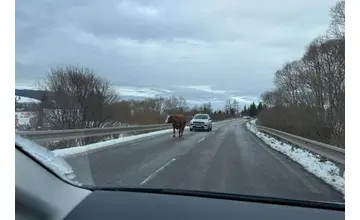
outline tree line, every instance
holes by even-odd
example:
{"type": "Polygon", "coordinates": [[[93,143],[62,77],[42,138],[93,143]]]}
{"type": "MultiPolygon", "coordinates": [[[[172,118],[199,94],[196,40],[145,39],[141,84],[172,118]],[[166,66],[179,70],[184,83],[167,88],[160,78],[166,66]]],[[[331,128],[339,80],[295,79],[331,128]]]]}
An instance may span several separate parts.
{"type": "Polygon", "coordinates": [[[312,139],[344,147],[345,145],[345,1],[341,0],[333,6],[330,10],[331,23],[326,33],[316,38],[308,44],[302,57],[297,60],[286,62],[280,69],[276,71],[274,81],[276,89],[262,93],[262,99],[264,103],[270,107],[260,113],[258,122],[265,126],[271,127],[312,139]]]}
{"type": "Polygon", "coordinates": [[[51,69],[43,80],[38,83],[37,89],[50,92],[52,97],[39,103],[24,104],[20,103],[15,98],[16,109],[27,109],[31,111],[37,111],[40,116],[40,110],[43,109],[42,116],[43,120],[39,127],[46,127],[46,129],[70,129],[93,128],[118,126],[126,124],[135,124],[139,125],[150,124],[157,124],[164,123],[167,114],[184,114],[190,120],[192,116],[198,113],[207,113],[216,121],[237,116],[233,114],[236,102],[227,109],[214,111],[210,102],[190,107],[184,97],[178,96],[172,96],[167,98],[158,96],[153,98],[147,98],[143,100],[122,100],[115,88],[109,81],[99,76],[91,69],[79,66],[66,66],[51,69]]]}
{"type": "MultiPolygon", "coordinates": [[[[49,129],[53,130],[72,129],[97,128],[132,125],[163,124],[168,114],[184,114],[189,122],[196,113],[206,113],[210,115],[214,122],[237,116],[229,113],[229,109],[214,111],[210,102],[190,107],[184,97],[179,96],[147,98],[143,100],[122,100],[115,88],[109,81],[99,76],[91,69],[79,66],[66,66],[50,69],[45,78],[38,83],[37,88],[44,91],[51,92],[51,96],[38,103],[24,104],[15,99],[15,110],[37,112],[37,117],[31,119],[31,125],[35,125],[36,129],[49,129]]],[[[97,142],[109,137],[101,136],[99,137],[91,137],[74,140],[61,141],[56,143],[44,143],[49,149],[53,149],[84,145],[97,142]]]]}
{"type": "Polygon", "coordinates": [[[267,108],[266,104],[264,104],[261,102],[259,102],[257,106],[254,101],[249,107],[246,106],[246,104],[241,112],[241,115],[244,116],[257,117],[261,111],[267,108]]]}

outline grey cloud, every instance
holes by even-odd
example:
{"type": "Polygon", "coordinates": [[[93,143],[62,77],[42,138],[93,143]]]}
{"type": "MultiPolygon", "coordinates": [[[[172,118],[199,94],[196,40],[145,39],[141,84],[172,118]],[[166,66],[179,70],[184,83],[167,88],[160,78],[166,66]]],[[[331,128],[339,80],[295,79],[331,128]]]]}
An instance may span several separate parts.
{"type": "MultiPolygon", "coordinates": [[[[91,1],[74,4],[75,1],[68,1],[48,1],[38,6],[43,11],[38,17],[45,18],[42,20],[52,20],[55,25],[57,20],[57,22],[71,24],[82,30],[90,32],[97,36],[118,37],[126,37],[140,40],[151,39],[170,39],[177,37],[195,38],[209,40],[235,40],[241,38],[251,38],[254,34],[258,34],[263,38],[262,34],[269,34],[264,31],[272,30],[276,32],[279,28],[294,27],[302,28],[307,27],[317,21],[322,22],[327,21],[327,11],[318,11],[324,8],[324,1],[318,1],[312,4],[295,1],[289,1],[279,0],[275,1],[255,2],[228,1],[223,4],[215,2],[214,7],[206,1],[182,1],[183,5],[173,1],[107,1],[107,3],[100,1],[91,1]],[[141,7],[150,7],[159,10],[159,15],[154,17],[141,15],[141,13],[137,13],[135,9],[141,7]],[[125,7],[120,7],[120,5],[129,5],[125,7]]],[[[25,6],[31,7],[28,2],[25,6]]],[[[17,5],[25,4],[23,1],[17,5]]]]}
{"type": "Polygon", "coordinates": [[[119,86],[118,91],[121,96],[121,98],[129,100],[129,99],[133,99],[137,100],[146,98],[155,97],[159,95],[167,98],[173,95],[180,95],[186,98],[189,106],[200,105],[206,103],[211,102],[214,109],[223,109],[225,104],[225,100],[236,100],[239,104],[241,108],[245,105],[249,106],[252,102],[259,103],[259,98],[251,96],[242,96],[236,91],[228,91],[224,93],[220,93],[208,91],[203,91],[196,89],[192,88],[176,87],[172,87],[167,89],[163,89],[147,87],[119,86]]]}
{"type": "Polygon", "coordinates": [[[92,68],[100,75],[107,78],[115,85],[163,88],[172,90],[190,100],[203,100],[215,98],[224,100],[230,97],[258,97],[265,90],[272,87],[273,74],[285,61],[300,57],[306,44],[318,35],[324,33],[329,24],[328,11],[330,6],[334,4],[336,0],[300,1],[277,0],[273,1],[194,1],[190,0],[178,1],[159,0],[147,1],[143,0],[119,1],[82,0],[72,1],[68,0],[58,1],[54,0],[36,1],[17,0],[16,5],[16,82],[42,78],[48,69],[57,65],[78,64],[92,68]],[[211,85],[212,89],[228,91],[226,94],[218,94],[190,89],[173,89],[177,85],[211,85]]]}
{"type": "MultiPolygon", "coordinates": [[[[214,1],[214,6],[206,1],[183,1],[182,5],[169,0],[168,4],[164,4],[165,1],[140,1],[131,4],[123,10],[119,10],[116,6],[109,4],[102,4],[96,13],[89,9],[88,11],[84,10],[82,14],[75,10],[71,17],[74,15],[86,30],[91,32],[98,36],[117,36],[133,38],[138,40],[155,39],[166,39],[170,40],[175,37],[180,37],[200,39],[207,41],[227,40],[231,41],[239,39],[251,40],[255,37],[261,38],[272,33],[278,33],[283,35],[292,36],[291,30],[303,31],[307,29],[318,22],[323,23],[328,21],[327,10],[319,11],[324,8],[324,1],[316,1],[320,3],[312,3],[306,2],[277,0],[277,1],[259,1],[255,2],[227,1],[223,4],[214,1]],[[144,16],[140,16],[132,10],[137,7],[149,7],[151,6],[159,10],[159,15],[154,17],[144,16]],[[83,14],[94,15],[96,16],[83,16],[83,14]]],[[[123,2],[136,2],[137,1],[122,1],[123,2]]]]}

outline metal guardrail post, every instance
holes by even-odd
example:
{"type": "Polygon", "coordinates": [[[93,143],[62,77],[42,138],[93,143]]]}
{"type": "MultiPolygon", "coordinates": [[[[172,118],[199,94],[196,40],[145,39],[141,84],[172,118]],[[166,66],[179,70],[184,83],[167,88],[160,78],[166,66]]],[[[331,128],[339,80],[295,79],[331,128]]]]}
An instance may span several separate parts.
{"type": "Polygon", "coordinates": [[[39,143],[50,141],[61,140],[68,140],[80,138],[100,136],[110,136],[114,134],[118,135],[121,133],[131,132],[135,132],[154,131],[162,129],[170,129],[170,125],[166,124],[159,124],[157,125],[145,125],[141,126],[121,127],[94,128],[82,129],[57,130],[43,131],[17,131],[16,134],[21,136],[32,140],[39,143]]]}
{"type": "Polygon", "coordinates": [[[341,148],[327,144],[316,141],[288,133],[271,128],[263,126],[255,125],[259,131],[261,131],[291,143],[292,147],[292,152],[294,149],[294,145],[319,155],[335,163],[339,168],[339,175],[343,177],[345,170],[345,150],[341,148]]]}
{"type": "Polygon", "coordinates": [[[43,124],[44,112],[44,106],[42,105],[45,105],[41,102],[39,106],[39,110],[38,123],[37,127],[39,127],[43,128],[44,122],[43,124]]]}
{"type": "Polygon", "coordinates": [[[340,176],[344,176],[345,168],[345,164],[338,164],[339,168],[339,174],[340,176]]]}
{"type": "MultiPolygon", "coordinates": [[[[154,125],[147,125],[124,127],[112,127],[98,128],[76,129],[60,130],[38,131],[16,131],[16,135],[18,135],[32,140],[38,143],[42,143],[50,141],[64,140],[68,140],[81,138],[101,136],[109,136],[113,138],[118,138],[120,133],[135,132],[148,132],[161,130],[166,129],[171,129],[171,124],[156,124],[154,125]]],[[[226,120],[224,121],[214,122],[214,124],[225,122],[230,120],[226,120]]]]}

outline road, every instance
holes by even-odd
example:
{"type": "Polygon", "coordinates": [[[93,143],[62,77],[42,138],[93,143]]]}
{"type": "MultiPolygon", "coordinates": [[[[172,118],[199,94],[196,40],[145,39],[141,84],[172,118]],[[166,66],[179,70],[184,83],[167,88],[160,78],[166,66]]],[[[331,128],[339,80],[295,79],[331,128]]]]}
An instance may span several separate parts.
{"type": "Polygon", "coordinates": [[[73,168],[79,181],[83,183],[94,184],[98,186],[125,187],[140,187],[163,188],[197,190],[223,192],[241,194],[278,197],[293,199],[344,202],[342,195],[319,179],[307,172],[298,164],[292,161],[284,155],[271,149],[245,129],[245,120],[235,120],[216,124],[211,132],[195,132],[185,131],[182,139],[173,139],[171,133],[163,135],[151,137],[103,149],[83,155],[65,158],[73,168]]]}

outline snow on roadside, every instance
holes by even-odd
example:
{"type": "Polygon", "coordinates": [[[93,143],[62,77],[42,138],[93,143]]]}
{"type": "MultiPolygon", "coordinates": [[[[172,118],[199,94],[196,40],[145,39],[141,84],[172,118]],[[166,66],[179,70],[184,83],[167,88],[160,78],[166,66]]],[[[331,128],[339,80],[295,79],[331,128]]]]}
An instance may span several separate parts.
{"type": "Polygon", "coordinates": [[[163,134],[170,133],[174,130],[170,129],[164,129],[166,130],[161,130],[142,134],[129,136],[121,137],[114,139],[95,143],[83,146],[74,147],[62,149],[55,150],[51,151],[57,156],[65,157],[87,152],[93,150],[111,146],[122,143],[135,140],[142,138],[159,135],[163,134]]]}
{"type": "Polygon", "coordinates": [[[307,171],[313,174],[327,183],[343,194],[345,193],[345,182],[344,178],[339,175],[339,168],[333,163],[329,161],[322,162],[319,156],[307,151],[299,148],[295,148],[292,152],[292,146],[286,143],[282,143],[276,139],[259,131],[254,124],[255,124],[255,120],[250,121],[252,122],[246,124],[246,128],[253,133],[262,140],[268,145],[272,148],[286,155],[296,162],[303,166],[307,171]]]}

